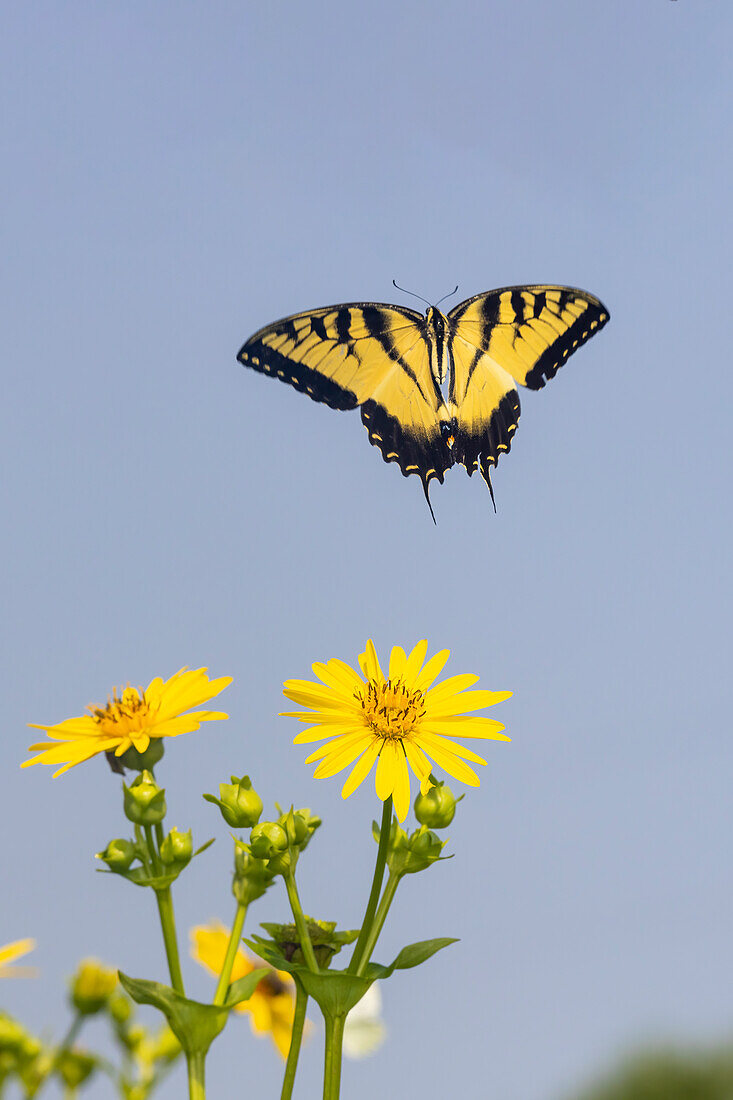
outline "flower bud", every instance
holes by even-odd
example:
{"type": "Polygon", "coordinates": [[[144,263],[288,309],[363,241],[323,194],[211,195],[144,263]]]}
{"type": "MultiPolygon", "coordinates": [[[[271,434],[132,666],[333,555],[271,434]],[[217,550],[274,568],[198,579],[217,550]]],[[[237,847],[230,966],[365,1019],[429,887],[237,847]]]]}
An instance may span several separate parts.
{"type": "Polygon", "coordinates": [[[88,1079],[97,1066],[97,1059],[92,1055],[77,1048],[62,1049],[56,1058],[55,1067],[68,1089],[74,1092],[88,1079]]]}
{"type": "Polygon", "coordinates": [[[269,868],[266,860],[259,859],[252,854],[250,847],[240,840],[235,840],[234,870],[232,888],[232,892],[239,903],[247,905],[263,896],[273,881],[275,875],[269,868]]]}
{"type": "Polygon", "coordinates": [[[252,854],[260,859],[269,859],[279,855],[288,849],[288,837],[284,828],[276,822],[264,822],[253,827],[250,836],[250,845],[252,854]]]}
{"type": "Polygon", "coordinates": [[[96,854],[96,858],[103,860],[113,872],[123,873],[127,871],[136,857],[136,849],[134,844],[129,840],[118,838],[109,842],[105,850],[96,854]]]}
{"type": "Polygon", "coordinates": [[[441,781],[431,787],[427,794],[418,794],[414,804],[414,810],[418,823],[432,829],[448,827],[454,819],[456,804],[461,799],[456,799],[451,790],[441,781]]]}
{"type": "Polygon", "coordinates": [[[152,770],[162,758],[165,752],[164,739],[159,737],[150,739],[148,747],[144,752],[140,752],[132,746],[115,759],[125,768],[135,771],[152,770]]]}
{"type": "Polygon", "coordinates": [[[22,1025],[4,1012],[0,1011],[0,1052],[8,1052],[14,1054],[18,1053],[22,1050],[28,1035],[22,1025]]]}
{"type": "Polygon", "coordinates": [[[306,819],[299,813],[295,812],[291,809],[288,813],[281,815],[278,822],[285,831],[287,836],[289,846],[300,847],[304,845],[309,837],[308,825],[306,819]]]}
{"type": "Polygon", "coordinates": [[[164,1025],[153,1038],[152,1043],[152,1054],[155,1061],[165,1061],[169,1062],[175,1059],[181,1052],[181,1045],[178,1039],[169,1027],[164,1025]]]}
{"type": "Polygon", "coordinates": [[[290,844],[304,850],[316,829],[323,823],[318,816],[312,814],[309,808],[303,808],[296,811],[292,809],[286,813],[281,815],[277,822],[286,829],[290,844]]]}
{"type": "Polygon", "coordinates": [[[167,865],[186,865],[191,859],[193,854],[192,837],[192,831],[182,832],[173,827],[160,844],[160,854],[162,862],[167,865]]]}
{"type": "Polygon", "coordinates": [[[219,806],[222,815],[227,824],[233,828],[250,828],[257,824],[261,815],[263,808],[262,800],[252,786],[248,776],[244,776],[240,779],[232,775],[230,784],[219,784],[219,799],[210,794],[202,795],[206,800],[219,806]]]}
{"type": "Polygon", "coordinates": [[[124,812],[128,819],[136,824],[146,826],[158,824],[164,819],[166,812],[165,791],[157,786],[153,777],[149,771],[144,771],[128,786],[123,783],[124,799],[124,812]]]}
{"type": "Polygon", "coordinates": [[[72,1005],[82,1015],[92,1015],[97,1013],[105,1007],[111,995],[117,987],[117,972],[104,966],[93,958],[83,959],[71,981],[70,990],[72,1005]]]}
{"type": "Polygon", "coordinates": [[[441,853],[445,843],[423,825],[408,837],[404,830],[394,822],[391,831],[387,859],[388,867],[392,873],[400,876],[424,870],[441,857],[441,853]]]}
{"type": "Polygon", "coordinates": [[[133,1011],[132,1004],[126,996],[119,992],[115,992],[109,998],[107,1004],[107,1010],[112,1020],[117,1024],[126,1024],[131,1018],[133,1011]]]}

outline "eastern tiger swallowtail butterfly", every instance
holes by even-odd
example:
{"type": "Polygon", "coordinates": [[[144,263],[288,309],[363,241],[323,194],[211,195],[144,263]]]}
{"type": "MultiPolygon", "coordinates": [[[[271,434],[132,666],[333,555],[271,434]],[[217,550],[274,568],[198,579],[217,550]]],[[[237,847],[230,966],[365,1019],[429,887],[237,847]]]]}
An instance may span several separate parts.
{"type": "Polygon", "coordinates": [[[424,316],[408,307],[375,303],[350,303],[324,307],[290,316],[260,329],[242,347],[237,357],[244,365],[277,378],[336,410],[359,408],[371,443],[379,447],[385,461],[398,463],[403,475],[418,474],[430,509],[429,486],[433,478],[443,483],[445,471],[460,462],[471,476],[479,467],[494,501],[490,472],[501,454],[509,451],[521,410],[516,384],[540,390],[572,353],[605,325],[610,315],[598,298],[580,289],[550,285],[505,287],[476,295],[444,313],[430,305],[424,316]],[[447,395],[440,392],[447,378],[447,395]]]}

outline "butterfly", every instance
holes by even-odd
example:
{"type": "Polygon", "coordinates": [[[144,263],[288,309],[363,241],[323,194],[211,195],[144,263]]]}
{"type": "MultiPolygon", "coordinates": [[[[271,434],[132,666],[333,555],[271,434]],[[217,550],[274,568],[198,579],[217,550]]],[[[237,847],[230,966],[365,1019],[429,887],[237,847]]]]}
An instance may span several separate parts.
{"type": "Polygon", "coordinates": [[[495,289],[464,300],[446,314],[429,305],[424,315],[408,307],[366,302],[332,305],[292,315],[260,329],[241,347],[237,359],[246,366],[276,378],[339,411],[359,407],[371,443],[379,448],[386,462],[397,462],[404,476],[419,475],[433,520],[428,488],[433,479],[443,484],[445,472],[458,462],[472,475],[479,467],[495,505],[491,474],[501,454],[508,452],[521,415],[517,385],[540,390],[571,354],[606,324],[610,315],[599,299],[583,290],[556,285],[529,285],[495,289]]]}

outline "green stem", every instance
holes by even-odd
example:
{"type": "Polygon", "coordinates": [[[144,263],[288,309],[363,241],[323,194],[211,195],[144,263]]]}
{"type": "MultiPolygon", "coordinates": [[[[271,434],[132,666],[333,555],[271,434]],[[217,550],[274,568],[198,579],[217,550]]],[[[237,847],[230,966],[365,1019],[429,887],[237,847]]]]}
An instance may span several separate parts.
{"type": "Polygon", "coordinates": [[[152,864],[153,870],[156,876],[162,874],[162,868],[157,846],[155,842],[152,827],[145,824],[144,829],[148,850],[152,864]]]}
{"type": "Polygon", "coordinates": [[[223,1004],[230,981],[232,970],[242,933],[247,910],[247,904],[239,902],[237,907],[223,964],[213,1001],[214,1006],[223,1004]]]}
{"type": "Polygon", "coordinates": [[[188,1081],[189,1089],[189,1100],[205,1100],[205,1054],[201,1052],[187,1054],[188,1081]]]}
{"type": "Polygon", "coordinates": [[[339,1100],[341,1072],[343,1032],[346,1018],[344,1014],[335,1017],[325,1016],[325,1048],[323,1100],[339,1100]]]}
{"type": "Polygon", "coordinates": [[[52,1077],[61,1059],[65,1052],[72,1048],[84,1021],[84,1017],[77,1013],[71,1023],[64,1037],[54,1053],[50,1064],[45,1074],[34,1095],[38,1095],[52,1077]]]}
{"type": "Polygon", "coordinates": [[[307,966],[312,973],[319,973],[319,969],[303,913],[298,893],[294,875],[291,869],[284,877],[286,887],[298,934],[301,947],[307,966]]]}
{"type": "Polygon", "coordinates": [[[370,960],[387,916],[398,886],[402,876],[390,873],[370,931],[365,943],[362,972],[370,960]]]}
{"type": "Polygon", "coordinates": [[[291,1100],[300,1050],[307,1006],[308,996],[300,982],[296,979],[296,996],[295,1011],[292,1029],[290,1046],[285,1071],[281,1095],[281,1100],[291,1100]]]}
{"type": "Polygon", "coordinates": [[[349,973],[361,976],[368,961],[365,951],[366,945],[370,937],[373,922],[379,899],[386,863],[392,816],[392,796],[384,802],[378,850],[371,891],[367,905],[361,929],[348,969],[349,973]]]}
{"type": "Polygon", "coordinates": [[[142,830],[140,826],[136,824],[134,829],[137,846],[142,864],[147,874],[148,878],[152,877],[152,871],[149,856],[147,843],[144,838],[142,830]]]}
{"type": "Polygon", "coordinates": [[[175,991],[185,997],[185,993],[180,963],[172,898],[169,886],[155,891],[170,976],[171,984],[175,991]]]}

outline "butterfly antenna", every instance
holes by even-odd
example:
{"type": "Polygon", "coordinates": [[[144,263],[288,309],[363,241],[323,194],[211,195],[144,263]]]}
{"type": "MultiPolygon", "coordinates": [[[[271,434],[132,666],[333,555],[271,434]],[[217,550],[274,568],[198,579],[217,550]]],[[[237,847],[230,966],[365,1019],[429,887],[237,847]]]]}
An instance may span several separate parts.
{"type": "Polygon", "coordinates": [[[394,279],[392,280],[394,287],[402,292],[417,298],[423,302],[429,307],[432,304],[421,296],[398,285],[394,279]]]}
{"type": "Polygon", "coordinates": [[[427,502],[433,522],[437,527],[437,522],[434,513],[429,497],[429,481],[423,481],[423,486],[425,498],[427,502]]]}
{"type": "Polygon", "coordinates": [[[437,302],[435,304],[436,307],[440,305],[444,301],[458,292],[459,288],[457,284],[453,291],[446,294],[437,302]]]}

